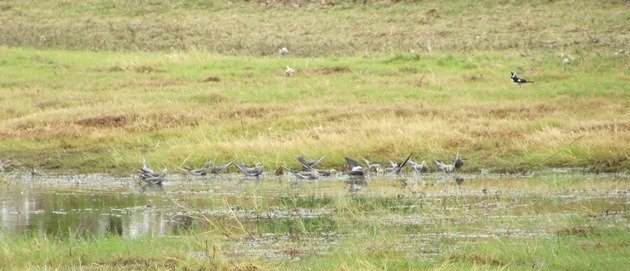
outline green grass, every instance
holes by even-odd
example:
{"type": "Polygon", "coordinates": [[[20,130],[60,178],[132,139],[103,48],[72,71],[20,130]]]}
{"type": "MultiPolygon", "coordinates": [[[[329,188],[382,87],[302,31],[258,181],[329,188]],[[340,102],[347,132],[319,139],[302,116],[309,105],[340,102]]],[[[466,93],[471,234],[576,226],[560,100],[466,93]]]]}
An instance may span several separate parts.
{"type": "Polygon", "coordinates": [[[195,52],[157,53],[79,52],[4,48],[0,52],[0,80],[3,84],[0,148],[3,157],[21,162],[24,166],[63,171],[125,173],[137,168],[143,154],[156,167],[198,166],[208,160],[260,162],[272,170],[283,164],[291,166],[298,155],[310,157],[325,155],[324,167],[342,167],[346,156],[380,161],[402,157],[411,152],[416,160],[449,159],[459,153],[468,158],[467,171],[488,168],[501,171],[516,171],[542,167],[583,167],[593,171],[621,171],[628,168],[630,111],[625,71],[627,59],[586,53],[569,65],[563,65],[554,53],[538,51],[525,59],[512,52],[490,51],[466,53],[376,54],[369,57],[316,58],[224,56],[195,52]],[[520,87],[513,86],[508,76],[513,69],[538,83],[520,87]],[[287,64],[298,72],[289,78],[282,73],[287,64]],[[219,82],[202,82],[209,77],[216,77],[219,82]]]}
{"type": "MultiPolygon", "coordinates": [[[[0,2],[0,161],[24,172],[32,168],[65,173],[89,172],[127,174],[138,169],[144,156],[155,169],[202,166],[207,160],[262,163],[269,173],[281,166],[297,167],[296,156],[311,158],[326,155],[322,167],[344,168],[344,157],[383,162],[413,153],[414,160],[452,159],[458,153],[467,158],[463,171],[521,172],[556,167],[577,167],[593,172],[627,172],[630,167],[630,90],[627,54],[614,56],[621,49],[628,50],[627,3],[623,1],[386,1],[103,1],[48,1],[26,0],[0,2]],[[510,70],[537,83],[517,88],[508,80],[510,70]],[[277,56],[278,48],[289,47],[289,57],[277,56]],[[283,75],[287,65],[297,70],[293,77],[283,75]],[[570,64],[563,64],[560,54],[570,55],[570,64]]],[[[467,180],[462,187],[410,181],[404,189],[399,181],[373,181],[357,196],[347,196],[347,186],[337,182],[297,185],[286,182],[263,182],[262,189],[254,184],[217,183],[217,189],[236,193],[219,197],[183,193],[169,195],[151,204],[192,212],[199,230],[166,237],[150,236],[128,239],[116,236],[90,237],[78,232],[0,236],[0,270],[48,269],[213,270],[416,270],[420,269],[471,270],[618,270],[630,265],[628,220],[623,193],[628,191],[627,179],[601,180],[547,176],[522,180],[467,180]],[[310,218],[291,216],[274,219],[263,219],[276,212],[291,214],[304,210],[324,214],[310,218]],[[204,210],[217,210],[232,215],[202,216],[204,210]],[[256,215],[257,219],[238,219],[236,215],[256,215]]],[[[4,193],[20,192],[9,175],[0,175],[4,193]]],[[[72,204],[94,203],[90,195],[75,199],[72,204]]],[[[64,202],[64,198],[56,195],[45,201],[64,202]]],[[[69,193],[81,193],[74,185],[69,193]]]]}
{"type": "Polygon", "coordinates": [[[466,170],[524,171],[545,167],[581,167],[591,171],[619,172],[630,168],[628,93],[627,56],[614,57],[612,53],[627,46],[625,3],[617,1],[484,1],[441,2],[373,1],[362,3],[347,1],[185,1],[114,2],[97,0],[51,2],[34,0],[2,3],[0,17],[9,23],[0,28],[0,122],[0,158],[13,160],[23,168],[36,167],[57,171],[126,173],[137,167],[143,154],[156,167],[197,166],[209,160],[259,162],[271,170],[283,165],[295,165],[295,156],[327,156],[324,166],[342,168],[344,156],[366,157],[379,162],[413,153],[416,160],[450,159],[458,153],[468,158],[466,170]],[[538,83],[516,88],[507,80],[511,70],[538,83]],[[276,52],[282,46],[290,47],[290,57],[277,57],[276,52]],[[282,74],[287,64],[298,71],[290,78],[282,74]],[[569,65],[562,65],[561,52],[572,57],[569,65]]]}
{"type": "MultiPolygon", "coordinates": [[[[192,183],[167,187],[165,193],[143,195],[153,205],[150,209],[170,218],[173,212],[190,215],[196,226],[169,236],[154,236],[124,237],[108,235],[96,237],[75,232],[45,235],[37,232],[0,236],[0,270],[40,269],[94,269],[167,270],[216,269],[309,270],[313,269],[340,270],[424,270],[499,269],[522,270],[528,269],[553,270],[616,270],[628,265],[630,240],[625,198],[628,187],[626,179],[594,178],[550,175],[525,179],[480,179],[466,182],[462,187],[449,184],[422,186],[422,182],[410,182],[410,187],[402,189],[396,182],[375,179],[356,196],[347,195],[344,184],[335,181],[297,185],[286,182],[266,181],[262,184],[252,182],[237,184],[232,181],[214,182],[210,186],[192,183]],[[301,212],[322,213],[313,217],[297,215],[301,212]],[[208,194],[203,191],[230,191],[230,194],[208,194]],[[487,188],[487,195],[479,192],[487,188]]],[[[57,188],[34,183],[34,189],[42,188],[73,197],[71,201],[58,199],[73,206],[60,209],[80,211],[103,201],[104,210],[126,206],[128,199],[117,202],[111,196],[117,191],[101,192],[84,187],[82,192],[74,188],[57,188]],[[94,203],[83,199],[98,199],[94,203]]],[[[134,208],[144,208],[144,203],[138,202],[134,208]]],[[[143,223],[153,224],[150,218],[143,223]]],[[[41,201],[41,208],[49,208],[41,201]]]]}
{"type": "Polygon", "coordinates": [[[95,239],[67,241],[59,241],[50,239],[14,238],[0,240],[0,257],[2,270],[14,270],[47,268],[105,270],[123,268],[130,270],[183,270],[215,268],[232,270],[255,269],[294,270],[310,270],[314,268],[330,270],[425,270],[429,269],[450,270],[472,269],[485,270],[503,270],[507,268],[511,270],[574,270],[578,269],[597,270],[616,270],[628,265],[630,238],[627,228],[616,227],[607,229],[595,229],[582,233],[550,238],[536,238],[516,240],[505,239],[485,240],[461,247],[436,258],[410,257],[393,249],[396,238],[391,235],[370,234],[366,237],[342,239],[329,255],[296,261],[271,262],[260,259],[235,261],[224,259],[221,254],[220,241],[215,241],[217,237],[207,234],[188,235],[173,237],[147,237],[130,240],[125,240],[118,237],[106,237],[95,239]]]}
{"type": "Polygon", "coordinates": [[[7,2],[0,5],[2,19],[11,23],[4,24],[0,32],[0,44],[18,47],[53,48],[57,49],[110,51],[163,50],[209,51],[224,54],[272,55],[282,46],[288,46],[292,54],[301,56],[368,55],[374,52],[396,53],[401,52],[425,52],[429,47],[434,51],[514,50],[526,52],[533,49],[566,51],[572,53],[599,47],[614,51],[628,47],[626,2],[622,1],[552,1],[544,0],[528,1],[525,5],[520,1],[461,1],[445,3],[441,1],[366,1],[325,1],[335,5],[323,5],[318,1],[230,1],[231,5],[224,1],[113,1],[99,0],[54,2],[34,0],[7,2]]]}

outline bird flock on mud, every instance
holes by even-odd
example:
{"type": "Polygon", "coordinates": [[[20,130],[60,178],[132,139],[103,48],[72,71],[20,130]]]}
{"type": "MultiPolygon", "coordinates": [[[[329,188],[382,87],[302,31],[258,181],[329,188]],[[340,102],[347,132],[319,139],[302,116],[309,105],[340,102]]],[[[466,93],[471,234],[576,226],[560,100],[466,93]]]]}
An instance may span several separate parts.
{"type": "MultiPolygon", "coordinates": [[[[387,159],[389,164],[385,166],[378,163],[373,163],[363,157],[364,164],[360,163],[352,158],[345,157],[346,166],[346,170],[339,172],[334,169],[323,169],[318,166],[324,160],[325,156],[312,160],[307,160],[302,156],[296,157],[301,169],[297,171],[286,166],[282,166],[274,171],[274,175],[284,175],[285,171],[299,180],[315,180],[321,177],[340,176],[347,176],[352,179],[362,180],[367,176],[371,174],[400,174],[406,166],[411,169],[415,174],[420,174],[432,171],[425,161],[419,163],[412,160],[411,154],[400,162],[394,161],[387,159]]],[[[252,177],[257,179],[264,173],[264,167],[259,163],[253,166],[249,166],[243,163],[230,162],[220,165],[215,165],[211,160],[201,167],[195,169],[183,167],[179,170],[192,177],[227,173],[232,165],[238,169],[245,177],[252,177]]],[[[157,172],[150,168],[146,160],[147,159],[143,159],[143,165],[138,176],[140,180],[148,184],[162,185],[168,172],[165,168],[162,172],[157,172]]],[[[436,171],[446,173],[457,172],[464,164],[464,160],[457,154],[452,164],[444,162],[440,160],[434,160],[436,171]]],[[[458,185],[462,185],[463,179],[459,176],[454,176],[454,180],[458,185]]]]}

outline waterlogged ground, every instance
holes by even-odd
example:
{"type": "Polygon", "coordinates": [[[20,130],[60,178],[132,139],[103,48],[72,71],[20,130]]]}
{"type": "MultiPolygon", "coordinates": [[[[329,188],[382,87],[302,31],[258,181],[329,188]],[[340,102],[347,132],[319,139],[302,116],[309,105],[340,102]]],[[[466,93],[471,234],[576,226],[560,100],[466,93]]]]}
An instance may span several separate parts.
{"type": "MultiPolygon", "coordinates": [[[[229,259],[253,258],[273,261],[282,260],[301,260],[329,254],[348,237],[359,238],[381,231],[388,236],[382,246],[412,258],[433,258],[480,241],[500,238],[519,239],[551,239],[566,235],[585,234],[595,228],[600,229],[630,226],[630,177],[626,175],[591,175],[577,174],[569,172],[536,173],[531,175],[463,175],[465,182],[458,187],[451,176],[442,174],[414,175],[379,175],[369,178],[363,183],[339,176],[310,181],[296,180],[290,176],[244,179],[239,175],[228,175],[201,177],[169,176],[163,186],[145,186],[132,177],[116,177],[100,175],[65,176],[61,175],[35,176],[18,173],[5,173],[0,194],[0,239],[23,235],[34,235],[39,237],[72,238],[102,237],[117,235],[130,239],[146,236],[169,236],[175,238],[193,232],[217,232],[226,237],[222,247],[223,256],[229,259]]],[[[191,250],[189,255],[201,257],[208,252],[191,250]]]]}

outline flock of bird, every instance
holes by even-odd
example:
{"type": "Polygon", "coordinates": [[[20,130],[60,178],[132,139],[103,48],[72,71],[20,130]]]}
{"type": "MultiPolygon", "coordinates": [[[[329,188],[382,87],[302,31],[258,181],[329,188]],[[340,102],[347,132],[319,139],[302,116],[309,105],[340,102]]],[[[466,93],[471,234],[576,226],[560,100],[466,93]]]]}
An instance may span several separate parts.
{"type": "MultiPolygon", "coordinates": [[[[302,170],[294,170],[284,166],[275,171],[275,175],[283,175],[285,170],[298,179],[305,180],[311,180],[336,175],[346,175],[352,178],[362,178],[369,174],[383,173],[400,174],[407,165],[416,174],[429,172],[430,168],[425,161],[418,163],[410,159],[413,155],[409,155],[400,162],[393,161],[389,158],[389,165],[385,166],[377,163],[373,163],[364,158],[365,165],[351,158],[346,157],[347,170],[343,172],[338,172],[334,169],[322,169],[317,166],[324,160],[325,156],[310,161],[301,156],[297,158],[302,170]]],[[[215,166],[213,162],[208,162],[200,168],[194,169],[184,167],[180,169],[190,176],[205,176],[209,174],[220,174],[228,172],[230,167],[233,165],[246,177],[260,178],[265,168],[259,162],[254,166],[249,166],[242,163],[229,162],[225,164],[215,166]]],[[[157,172],[150,168],[146,160],[147,159],[143,159],[143,166],[139,173],[139,179],[149,184],[161,185],[167,175],[167,170],[165,169],[161,172],[157,172]]],[[[463,160],[458,154],[451,165],[440,160],[433,160],[438,171],[445,173],[449,173],[459,170],[464,164],[463,160]]],[[[461,184],[458,179],[464,180],[457,176],[455,179],[458,184],[461,184]]]]}

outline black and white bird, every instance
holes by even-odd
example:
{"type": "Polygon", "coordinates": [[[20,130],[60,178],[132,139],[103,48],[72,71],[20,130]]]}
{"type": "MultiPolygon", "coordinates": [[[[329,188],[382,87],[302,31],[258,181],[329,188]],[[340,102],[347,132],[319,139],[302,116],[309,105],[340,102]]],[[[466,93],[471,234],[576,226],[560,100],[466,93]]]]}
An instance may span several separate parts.
{"type": "Polygon", "coordinates": [[[515,85],[520,85],[528,83],[535,83],[535,82],[527,80],[527,79],[517,77],[515,73],[513,72],[511,72],[511,79],[515,85]]]}
{"type": "Polygon", "coordinates": [[[239,166],[239,164],[235,164],[243,174],[247,177],[254,177],[258,178],[262,173],[264,169],[264,167],[258,163],[253,167],[249,167],[241,163],[239,166]]]}
{"type": "Polygon", "coordinates": [[[356,161],[350,158],[346,157],[345,159],[347,163],[349,171],[349,172],[346,173],[350,176],[359,177],[366,175],[365,174],[364,170],[363,172],[363,167],[356,161]]]}
{"type": "Polygon", "coordinates": [[[385,168],[383,171],[386,173],[394,173],[399,174],[402,170],[409,160],[411,156],[411,153],[403,162],[399,163],[397,163],[391,160],[389,160],[390,164],[390,166],[385,168]]]}

